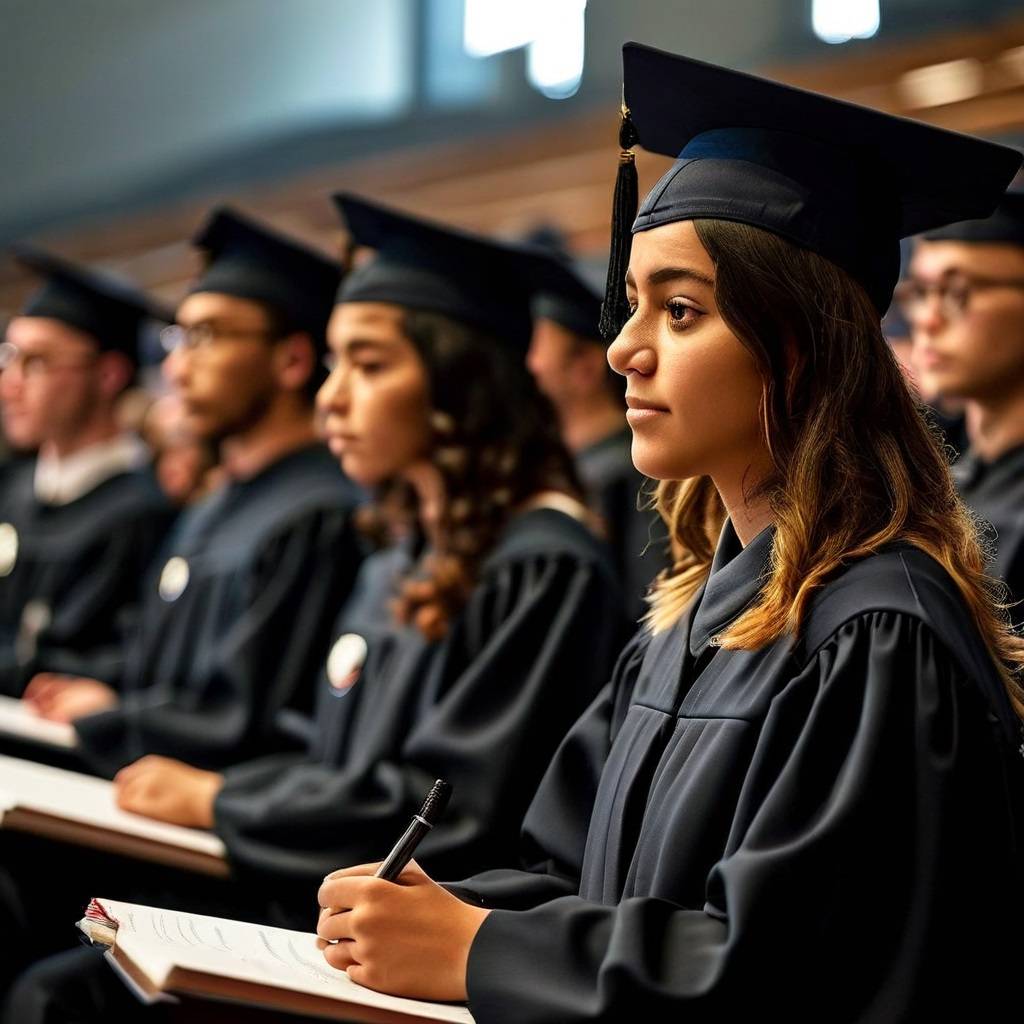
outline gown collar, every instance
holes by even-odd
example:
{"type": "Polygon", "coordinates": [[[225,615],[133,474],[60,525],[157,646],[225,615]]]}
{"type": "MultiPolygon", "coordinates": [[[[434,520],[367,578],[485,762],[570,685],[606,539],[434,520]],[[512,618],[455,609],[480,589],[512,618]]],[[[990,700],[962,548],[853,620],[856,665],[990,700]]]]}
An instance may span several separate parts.
{"type": "Polygon", "coordinates": [[[726,519],[713,560],[708,580],[698,601],[691,623],[689,644],[691,654],[696,658],[709,646],[714,638],[756,599],[763,585],[774,538],[774,527],[763,529],[745,548],[741,544],[730,522],[726,519]]]}

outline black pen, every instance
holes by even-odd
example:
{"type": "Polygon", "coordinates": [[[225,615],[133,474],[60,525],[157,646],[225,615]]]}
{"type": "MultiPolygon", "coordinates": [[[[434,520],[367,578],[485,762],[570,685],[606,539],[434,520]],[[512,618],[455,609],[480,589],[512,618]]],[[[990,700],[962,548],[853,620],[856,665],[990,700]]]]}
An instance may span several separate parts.
{"type": "Polygon", "coordinates": [[[376,872],[375,877],[394,882],[411,859],[419,843],[431,830],[444,811],[449,801],[452,790],[451,785],[443,780],[437,779],[433,785],[418,814],[414,815],[408,827],[376,872]]]}

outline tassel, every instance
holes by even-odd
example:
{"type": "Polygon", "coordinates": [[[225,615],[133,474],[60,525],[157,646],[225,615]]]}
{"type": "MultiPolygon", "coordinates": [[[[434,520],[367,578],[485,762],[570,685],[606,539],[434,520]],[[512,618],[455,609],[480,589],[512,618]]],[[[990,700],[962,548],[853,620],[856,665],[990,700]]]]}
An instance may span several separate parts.
{"type": "Polygon", "coordinates": [[[633,149],[639,138],[628,109],[623,103],[619,134],[620,154],[614,194],[611,224],[611,241],[605,297],[602,306],[599,328],[603,339],[610,343],[619,334],[629,315],[629,309],[625,287],[625,275],[628,268],[632,241],[632,226],[638,210],[638,180],[633,149]]]}

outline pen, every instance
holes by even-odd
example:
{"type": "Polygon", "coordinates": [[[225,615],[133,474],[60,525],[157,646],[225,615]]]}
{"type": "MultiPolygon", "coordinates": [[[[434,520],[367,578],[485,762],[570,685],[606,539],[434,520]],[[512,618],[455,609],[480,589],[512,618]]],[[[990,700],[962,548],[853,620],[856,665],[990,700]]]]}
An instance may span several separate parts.
{"type": "Polygon", "coordinates": [[[408,827],[376,872],[375,877],[390,881],[394,881],[410,861],[419,843],[431,830],[444,811],[450,799],[452,788],[450,784],[440,779],[435,781],[418,814],[414,815],[408,827]]]}

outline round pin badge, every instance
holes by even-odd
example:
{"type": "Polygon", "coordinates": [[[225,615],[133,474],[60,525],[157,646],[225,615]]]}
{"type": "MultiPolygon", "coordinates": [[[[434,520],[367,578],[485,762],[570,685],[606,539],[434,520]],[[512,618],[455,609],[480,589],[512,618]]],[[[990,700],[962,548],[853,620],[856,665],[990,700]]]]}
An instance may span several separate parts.
{"type": "Polygon", "coordinates": [[[364,638],[358,634],[350,633],[340,637],[332,647],[327,660],[327,676],[334,693],[339,696],[345,695],[358,679],[367,656],[368,647],[364,638]]]}
{"type": "Polygon", "coordinates": [[[174,556],[167,561],[161,573],[158,589],[160,595],[166,602],[172,602],[178,599],[189,584],[190,572],[188,561],[181,556],[174,556]]]}
{"type": "Polygon", "coordinates": [[[19,537],[16,528],[9,522],[0,523],[0,577],[8,576],[13,570],[17,561],[19,546],[19,537]]]}

